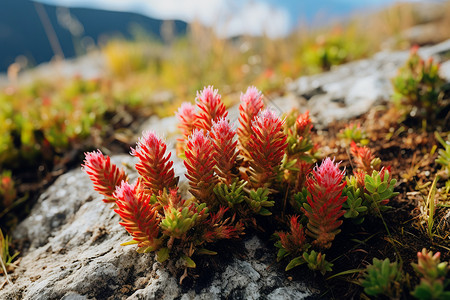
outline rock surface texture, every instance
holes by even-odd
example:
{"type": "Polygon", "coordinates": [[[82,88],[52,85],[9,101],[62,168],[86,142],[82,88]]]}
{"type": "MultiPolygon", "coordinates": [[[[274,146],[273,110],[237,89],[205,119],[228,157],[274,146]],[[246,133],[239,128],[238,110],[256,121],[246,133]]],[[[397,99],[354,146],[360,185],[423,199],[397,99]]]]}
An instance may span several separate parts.
{"type": "MultiPolygon", "coordinates": [[[[218,272],[208,274],[208,283],[187,288],[180,286],[177,278],[171,275],[164,266],[154,260],[153,254],[138,254],[133,246],[119,246],[131,238],[119,224],[119,218],[94,190],[88,177],[80,168],[64,174],[41,196],[29,216],[16,228],[13,238],[18,241],[22,241],[24,245],[19,266],[11,276],[14,285],[6,284],[0,291],[0,299],[196,299],[302,299],[316,297],[320,294],[308,284],[297,280],[292,281],[281,271],[275,260],[276,251],[271,249],[256,237],[246,237],[241,255],[232,259],[218,272]]],[[[310,110],[318,123],[324,126],[334,119],[348,118],[362,114],[372,106],[388,99],[391,92],[390,81],[396,70],[408,57],[408,52],[394,53],[380,53],[373,58],[344,65],[324,74],[301,78],[291,84],[285,96],[270,102],[268,105],[285,112],[293,107],[310,110]]],[[[176,118],[169,118],[162,120],[152,119],[141,129],[150,129],[167,137],[169,146],[175,147],[176,118]]],[[[450,41],[424,50],[423,55],[442,57],[450,52],[450,41]]],[[[113,156],[113,163],[134,166],[134,158],[128,155],[113,156]]],[[[179,161],[174,164],[176,173],[183,180],[183,164],[179,161]]],[[[238,118],[235,107],[229,115],[232,120],[238,118]]],[[[442,75],[450,76],[448,62],[442,75]]],[[[134,173],[128,170],[132,177],[134,173]]]]}
{"type": "MultiPolygon", "coordinates": [[[[408,59],[409,51],[402,52],[380,52],[370,59],[357,61],[336,67],[328,72],[311,76],[303,76],[291,83],[288,87],[288,91],[303,101],[305,109],[309,110],[316,127],[323,127],[335,120],[341,120],[356,117],[365,113],[373,106],[382,104],[389,100],[392,92],[391,78],[395,76],[398,69],[408,59]]],[[[419,54],[425,59],[432,57],[439,62],[443,61],[450,52],[450,40],[431,47],[424,47],[419,50],[419,54]]],[[[450,66],[447,60],[441,66],[441,75],[450,82],[450,66]]]]}

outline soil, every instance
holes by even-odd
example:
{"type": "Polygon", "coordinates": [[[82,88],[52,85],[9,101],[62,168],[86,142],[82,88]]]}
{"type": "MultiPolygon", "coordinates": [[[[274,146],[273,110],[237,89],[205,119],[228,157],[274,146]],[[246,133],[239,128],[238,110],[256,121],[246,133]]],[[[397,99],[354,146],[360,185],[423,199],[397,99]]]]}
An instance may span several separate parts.
{"type": "MultiPolygon", "coordinates": [[[[445,175],[441,171],[441,166],[435,162],[439,151],[433,151],[436,144],[442,148],[436,139],[433,128],[423,129],[421,120],[409,118],[400,123],[396,109],[375,107],[357,119],[330,124],[329,128],[318,133],[321,146],[326,150],[325,155],[335,156],[337,161],[342,161],[341,166],[345,166],[348,174],[352,172],[349,147],[343,144],[336,136],[349,122],[358,123],[367,130],[367,134],[370,139],[368,146],[381,161],[383,166],[391,166],[392,177],[397,179],[396,191],[400,193],[389,202],[390,209],[383,213],[383,219],[386,223],[389,233],[380,218],[367,218],[361,226],[355,226],[350,222],[344,222],[341,233],[337,236],[326,258],[334,263],[333,274],[354,269],[362,269],[375,258],[381,259],[388,258],[401,264],[403,270],[410,277],[404,277],[402,298],[409,299],[410,292],[419,281],[411,265],[412,261],[417,263],[417,253],[425,248],[434,252],[441,252],[441,261],[450,261],[450,208],[441,206],[436,209],[433,230],[434,235],[430,238],[427,233],[427,225],[421,216],[420,209],[426,201],[431,184],[437,173],[443,178],[437,182],[438,192],[445,184],[445,175]]],[[[349,274],[322,281],[326,287],[326,298],[339,299],[347,299],[358,298],[363,291],[362,287],[355,283],[362,277],[360,273],[349,274]]],[[[445,202],[439,192],[435,198],[448,205],[449,199],[445,202]]]]}

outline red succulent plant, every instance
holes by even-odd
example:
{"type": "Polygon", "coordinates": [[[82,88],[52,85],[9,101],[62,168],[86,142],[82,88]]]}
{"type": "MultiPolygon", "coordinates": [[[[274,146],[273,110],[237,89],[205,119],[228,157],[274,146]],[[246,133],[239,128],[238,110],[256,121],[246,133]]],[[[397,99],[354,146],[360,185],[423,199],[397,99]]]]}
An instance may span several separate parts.
{"type": "Polygon", "coordinates": [[[279,235],[281,245],[287,253],[291,255],[295,255],[303,251],[306,245],[306,237],[305,232],[302,225],[298,221],[299,216],[292,216],[290,220],[290,233],[282,232],[278,232],[278,237],[279,235]]]}
{"type": "Polygon", "coordinates": [[[131,148],[131,154],[139,159],[139,162],[134,166],[143,179],[142,184],[152,193],[157,194],[165,188],[175,188],[177,184],[177,181],[174,175],[173,163],[170,159],[171,155],[170,153],[166,153],[167,147],[166,143],[153,132],[149,131],[144,133],[143,136],[140,138],[135,149],[131,148]]]}
{"type": "Polygon", "coordinates": [[[229,122],[226,118],[222,118],[215,122],[214,121],[210,134],[212,140],[215,152],[214,159],[216,162],[216,172],[219,177],[221,181],[227,184],[231,184],[235,176],[232,171],[235,166],[236,159],[238,155],[237,147],[236,132],[231,126],[229,122]]]}
{"type": "Polygon", "coordinates": [[[179,122],[178,127],[181,131],[182,135],[187,139],[194,129],[195,127],[195,106],[188,102],[183,102],[180,107],[176,113],[176,116],[179,122]]]}
{"type": "Polygon", "coordinates": [[[242,233],[243,235],[244,226],[241,222],[237,222],[235,225],[230,225],[234,223],[234,217],[224,219],[225,214],[229,208],[220,207],[217,213],[211,213],[211,217],[207,222],[207,227],[205,232],[202,237],[204,241],[209,243],[221,239],[227,239],[238,238],[242,233]]]}
{"type": "Polygon", "coordinates": [[[203,89],[203,91],[197,93],[196,104],[197,102],[198,111],[195,116],[195,127],[199,129],[203,129],[207,131],[210,131],[213,122],[219,120],[219,119],[228,115],[225,106],[221,100],[221,96],[218,92],[218,89],[214,90],[213,86],[208,86],[203,89]]]}
{"type": "Polygon", "coordinates": [[[297,119],[296,122],[296,126],[297,132],[300,136],[304,136],[310,134],[312,127],[313,127],[312,122],[309,116],[309,111],[307,111],[303,114],[300,114],[297,119]]]}
{"type": "Polygon", "coordinates": [[[250,154],[251,150],[248,145],[250,138],[253,133],[252,128],[252,123],[258,114],[263,108],[264,104],[262,99],[263,97],[262,93],[255,87],[251,86],[247,90],[245,94],[241,94],[240,100],[239,111],[240,114],[239,119],[239,127],[237,131],[239,143],[241,154],[245,159],[249,160],[251,159],[250,154]]]}
{"type": "Polygon", "coordinates": [[[211,206],[214,206],[214,196],[213,189],[217,182],[217,179],[214,175],[214,168],[216,164],[214,157],[215,152],[213,144],[208,135],[204,133],[204,131],[195,129],[187,142],[185,154],[186,158],[184,164],[187,170],[187,174],[185,175],[189,181],[190,187],[190,192],[200,201],[206,203],[211,206]]]}
{"type": "Polygon", "coordinates": [[[123,181],[114,194],[118,208],[113,211],[120,215],[122,222],[119,223],[132,235],[134,241],[138,242],[139,252],[146,252],[153,251],[160,247],[161,241],[157,238],[159,233],[159,226],[160,220],[158,216],[157,205],[150,205],[150,195],[136,192],[136,186],[123,181]]]}
{"type": "Polygon", "coordinates": [[[379,170],[379,166],[381,162],[381,161],[377,160],[375,156],[372,152],[371,149],[366,146],[361,147],[357,146],[355,142],[351,141],[350,151],[354,159],[355,165],[356,163],[356,168],[364,171],[369,174],[371,174],[373,170],[379,170]]]}
{"type": "Polygon", "coordinates": [[[108,203],[117,202],[113,195],[116,189],[116,187],[120,185],[122,181],[126,181],[127,177],[124,170],[119,168],[114,164],[110,162],[110,157],[104,156],[100,150],[90,152],[85,154],[85,158],[84,163],[82,166],[83,170],[88,174],[94,186],[94,190],[98,192],[105,197],[103,200],[104,202],[108,203]]]}
{"type": "Polygon", "coordinates": [[[339,163],[335,163],[330,158],[326,158],[321,165],[314,168],[311,175],[307,180],[307,189],[310,195],[307,198],[307,202],[302,210],[308,218],[307,231],[308,235],[316,240],[312,244],[322,248],[327,248],[331,247],[331,243],[340,231],[339,226],[343,223],[339,218],[346,212],[342,208],[342,204],[345,202],[347,197],[342,197],[342,191],[346,184],[342,181],[345,175],[345,171],[339,171],[339,163]]]}
{"type": "Polygon", "coordinates": [[[252,160],[249,161],[250,169],[250,180],[254,188],[263,187],[267,187],[276,176],[287,146],[286,140],[287,138],[282,129],[284,122],[271,110],[265,109],[258,114],[252,125],[252,129],[253,133],[248,146],[253,150],[250,154],[252,160]]]}

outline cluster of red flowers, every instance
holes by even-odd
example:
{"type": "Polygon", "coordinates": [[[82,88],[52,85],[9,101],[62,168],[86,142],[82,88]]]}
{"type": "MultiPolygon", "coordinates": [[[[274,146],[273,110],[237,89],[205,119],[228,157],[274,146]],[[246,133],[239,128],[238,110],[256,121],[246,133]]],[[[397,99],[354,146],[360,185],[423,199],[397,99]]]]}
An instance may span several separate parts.
{"type": "MultiPolygon", "coordinates": [[[[105,202],[116,202],[116,211],[122,219],[121,223],[134,239],[133,243],[137,244],[139,252],[158,251],[159,260],[166,260],[173,251],[186,259],[186,266],[195,265],[190,258],[200,245],[222,239],[238,238],[248,224],[257,226],[253,214],[266,216],[272,214],[267,208],[275,206],[274,187],[287,187],[284,197],[292,199],[299,195],[305,197],[298,212],[306,217],[292,216],[289,223],[290,232],[278,232],[281,257],[301,254],[290,263],[290,268],[307,259],[318,268],[331,268],[325,261],[313,261],[319,257],[326,257],[313,251],[307,256],[305,251],[312,245],[317,249],[328,249],[340,231],[341,217],[347,212],[342,208],[348,197],[343,192],[346,185],[345,170],[338,169],[340,164],[329,158],[324,159],[320,165],[312,168],[318,149],[312,142],[312,124],[308,113],[291,115],[283,120],[273,111],[264,107],[262,94],[254,87],[249,87],[240,99],[238,129],[234,129],[227,117],[228,113],[217,90],[210,86],[197,93],[196,104],[183,103],[177,113],[180,130],[183,138],[179,139],[178,154],[183,158],[192,198],[182,199],[177,187],[178,181],[174,174],[173,163],[165,142],[153,132],[146,132],[130,153],[139,159],[135,167],[140,176],[135,184],[129,184],[125,172],[114,165],[100,151],[87,153],[84,168],[94,184],[94,189],[105,196],[105,202]]],[[[355,158],[355,174],[362,174],[359,179],[364,186],[364,177],[368,172],[379,169],[379,163],[369,149],[352,144],[351,151],[355,158]]],[[[276,208],[283,218],[286,203],[276,208]]],[[[293,204],[292,209],[299,208],[293,204]]]]}

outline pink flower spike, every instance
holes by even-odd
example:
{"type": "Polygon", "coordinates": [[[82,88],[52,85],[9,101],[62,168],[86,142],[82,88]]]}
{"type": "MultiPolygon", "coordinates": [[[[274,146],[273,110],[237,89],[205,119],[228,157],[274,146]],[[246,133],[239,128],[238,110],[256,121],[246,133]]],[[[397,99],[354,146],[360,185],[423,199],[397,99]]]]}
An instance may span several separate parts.
{"type": "Polygon", "coordinates": [[[282,247],[286,250],[291,254],[295,255],[300,252],[303,251],[306,244],[306,236],[304,230],[302,226],[298,221],[299,216],[292,216],[290,220],[290,233],[282,232],[278,233],[282,247]]]}
{"type": "Polygon", "coordinates": [[[374,169],[374,166],[372,166],[372,162],[375,158],[374,154],[373,156],[371,149],[366,146],[361,147],[357,146],[355,142],[353,141],[352,140],[350,147],[350,151],[354,159],[355,164],[357,168],[364,171],[370,175],[374,169]]]}
{"type": "Polygon", "coordinates": [[[118,199],[117,204],[118,208],[114,210],[121,217],[122,221],[120,225],[124,226],[127,231],[132,235],[133,239],[138,242],[138,247],[143,249],[142,251],[148,249],[151,251],[158,249],[161,243],[157,238],[159,231],[159,225],[160,221],[156,205],[151,205],[150,202],[151,195],[142,193],[137,193],[135,185],[131,185],[126,182],[124,182],[115,190],[114,196],[118,199]]]}
{"type": "Polygon", "coordinates": [[[249,144],[250,149],[253,149],[250,153],[252,159],[249,161],[251,174],[250,179],[255,188],[267,186],[276,177],[287,146],[287,137],[283,130],[284,120],[281,120],[272,110],[266,109],[261,111],[252,123],[252,131],[254,132],[251,137],[249,144]]]}
{"type": "Polygon", "coordinates": [[[342,208],[342,204],[346,201],[347,197],[342,197],[342,192],[347,182],[342,182],[345,175],[345,170],[341,171],[339,168],[339,163],[334,163],[334,159],[326,158],[321,164],[313,169],[312,174],[307,180],[307,189],[310,194],[307,199],[307,203],[302,210],[308,218],[307,234],[316,239],[312,244],[325,249],[331,247],[331,243],[340,231],[339,227],[343,222],[339,219],[345,212],[342,208]]]}
{"type": "Polygon", "coordinates": [[[305,114],[303,114],[299,115],[296,121],[296,125],[297,131],[299,135],[304,135],[311,132],[312,126],[313,128],[312,122],[309,116],[309,111],[306,111],[305,114]]]}
{"type": "Polygon", "coordinates": [[[176,114],[177,119],[179,120],[179,124],[178,127],[185,138],[186,140],[188,137],[192,132],[195,127],[195,106],[188,102],[183,102],[185,103],[182,103],[176,114]]]}
{"type": "Polygon", "coordinates": [[[211,206],[214,205],[213,200],[214,199],[213,190],[217,182],[217,179],[214,174],[215,161],[213,157],[215,155],[213,144],[207,135],[201,130],[196,129],[189,138],[187,143],[185,152],[186,158],[184,162],[187,172],[185,176],[189,181],[190,187],[190,191],[199,201],[204,202],[211,206]]]}
{"type": "Polygon", "coordinates": [[[152,131],[143,132],[143,136],[139,140],[135,149],[131,148],[131,155],[136,156],[139,160],[135,167],[144,180],[142,182],[146,188],[156,195],[165,188],[175,188],[177,184],[174,174],[173,163],[170,159],[171,153],[169,151],[166,155],[166,143],[161,139],[152,131]]]}
{"type": "Polygon", "coordinates": [[[213,123],[211,133],[211,138],[215,151],[214,158],[216,162],[216,168],[217,173],[222,180],[227,184],[231,184],[233,176],[232,171],[236,158],[238,154],[237,147],[237,140],[235,140],[236,132],[231,126],[229,122],[226,118],[220,118],[217,122],[213,123]]]}
{"type": "Polygon", "coordinates": [[[110,157],[104,156],[100,150],[96,151],[85,153],[85,159],[82,168],[89,176],[94,186],[94,190],[105,196],[106,197],[102,200],[107,203],[117,201],[113,195],[116,188],[122,181],[126,181],[127,177],[124,170],[120,169],[114,164],[110,163],[110,157]]]}
{"type": "MultiPolygon", "coordinates": [[[[315,179],[311,178],[312,177],[308,178],[308,186],[311,186],[311,191],[313,185],[315,189],[319,189],[323,191],[328,190],[331,188],[336,191],[343,190],[340,188],[340,184],[345,175],[345,170],[340,171],[339,167],[340,163],[334,163],[334,159],[327,158],[323,161],[322,161],[321,165],[314,168],[312,173],[315,179]]],[[[335,194],[331,194],[330,197],[337,195],[335,194]]]]}
{"type": "Polygon", "coordinates": [[[195,117],[195,124],[197,128],[207,130],[205,131],[210,131],[213,122],[217,120],[222,117],[226,117],[228,114],[224,105],[221,100],[220,94],[218,94],[218,89],[214,90],[212,86],[208,86],[203,89],[203,91],[197,93],[196,103],[199,110],[195,117]]]}
{"type": "Polygon", "coordinates": [[[248,143],[250,138],[253,133],[251,127],[254,119],[263,108],[264,104],[262,99],[263,95],[256,87],[252,86],[247,89],[246,94],[241,94],[240,100],[239,113],[240,113],[239,120],[240,125],[237,132],[239,139],[241,154],[248,160],[250,159],[250,155],[251,149],[248,149],[248,143]]]}
{"type": "Polygon", "coordinates": [[[254,115],[255,115],[262,109],[264,105],[262,100],[263,96],[261,92],[256,87],[252,86],[250,86],[249,88],[248,86],[246,93],[241,95],[240,99],[242,107],[246,110],[244,111],[250,111],[254,115]]]}

